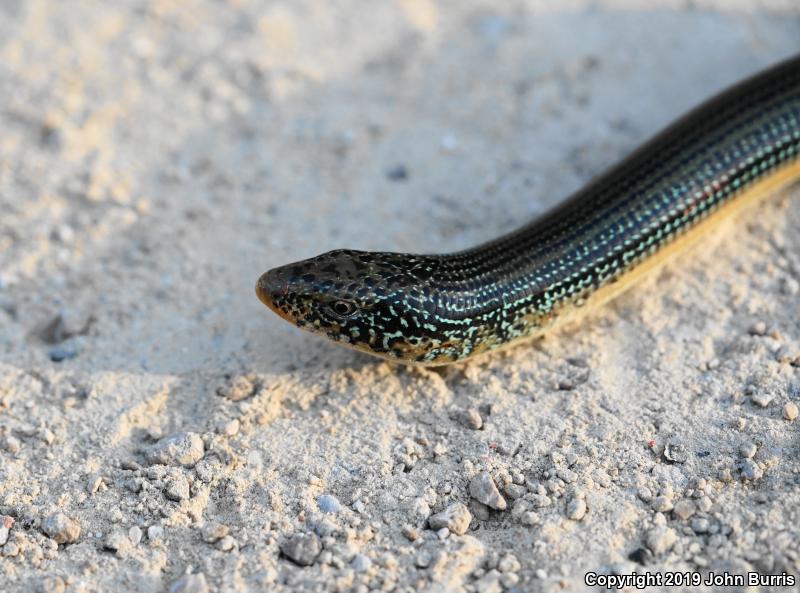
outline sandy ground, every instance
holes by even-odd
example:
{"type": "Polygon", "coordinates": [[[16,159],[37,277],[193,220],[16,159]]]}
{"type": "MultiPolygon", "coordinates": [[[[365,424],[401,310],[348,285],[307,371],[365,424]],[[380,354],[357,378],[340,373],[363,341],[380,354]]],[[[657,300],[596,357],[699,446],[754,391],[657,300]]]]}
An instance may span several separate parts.
{"type": "Polygon", "coordinates": [[[794,1],[516,1],[162,1],[76,2],[0,0],[0,590],[9,592],[410,591],[580,591],[585,571],[612,574],[666,570],[800,573],[800,438],[791,402],[800,403],[800,190],[790,191],[763,205],[583,322],[544,339],[461,366],[433,371],[395,367],[304,334],[272,315],[253,296],[254,281],[267,268],[339,247],[430,252],[456,250],[509,230],[561,200],[684,110],[735,80],[800,49],[800,6],[794,1]]]}

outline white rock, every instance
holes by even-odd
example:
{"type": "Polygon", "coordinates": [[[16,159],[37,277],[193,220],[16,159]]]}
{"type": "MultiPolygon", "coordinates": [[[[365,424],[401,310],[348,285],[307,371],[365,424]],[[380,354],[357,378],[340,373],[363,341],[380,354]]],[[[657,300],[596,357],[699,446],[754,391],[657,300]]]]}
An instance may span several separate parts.
{"type": "Polygon", "coordinates": [[[58,512],[47,516],[42,523],[42,530],[58,544],[71,543],[75,542],[79,538],[81,530],[80,526],[78,522],[68,517],[62,513],[58,512]]]}
{"type": "Polygon", "coordinates": [[[176,465],[187,467],[192,467],[204,457],[204,444],[198,433],[186,432],[172,435],[162,439],[152,447],[148,454],[148,459],[151,464],[176,465]]]}
{"type": "Polygon", "coordinates": [[[497,510],[505,510],[507,507],[507,502],[502,496],[489,473],[484,471],[471,479],[469,488],[471,497],[479,502],[497,510]]]}
{"type": "Polygon", "coordinates": [[[656,527],[648,532],[646,538],[646,545],[656,555],[664,553],[671,549],[677,540],[677,535],[674,529],[667,527],[656,527]]]}
{"type": "Polygon", "coordinates": [[[574,498],[567,504],[566,513],[567,517],[572,520],[578,521],[584,518],[587,508],[585,501],[582,499],[574,498]]]}
{"type": "Polygon", "coordinates": [[[456,502],[451,504],[442,511],[429,517],[428,521],[431,529],[438,530],[446,527],[449,531],[458,535],[463,535],[469,527],[472,518],[471,514],[466,506],[460,502],[456,502]]]}
{"type": "Polygon", "coordinates": [[[205,576],[202,574],[186,574],[181,577],[172,583],[169,590],[169,593],[209,593],[210,590],[206,581],[205,576]]]}

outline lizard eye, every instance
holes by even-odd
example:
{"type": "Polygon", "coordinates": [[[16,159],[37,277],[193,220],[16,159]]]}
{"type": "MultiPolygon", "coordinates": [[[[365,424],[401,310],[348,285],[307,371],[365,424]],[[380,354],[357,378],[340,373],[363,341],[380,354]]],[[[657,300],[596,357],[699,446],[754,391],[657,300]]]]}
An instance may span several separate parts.
{"type": "Polygon", "coordinates": [[[351,316],[358,310],[355,304],[349,301],[341,300],[336,300],[331,303],[328,308],[335,317],[342,318],[346,318],[351,316]]]}

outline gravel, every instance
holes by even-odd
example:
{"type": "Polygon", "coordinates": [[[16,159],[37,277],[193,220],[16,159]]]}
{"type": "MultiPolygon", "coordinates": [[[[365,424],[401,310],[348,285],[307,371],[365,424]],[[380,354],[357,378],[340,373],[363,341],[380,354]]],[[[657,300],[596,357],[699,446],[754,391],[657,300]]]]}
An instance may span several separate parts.
{"type": "Polygon", "coordinates": [[[138,545],[141,541],[143,537],[143,532],[139,526],[131,526],[128,531],[128,537],[131,542],[134,546],[138,545]]]}
{"type": "Polygon", "coordinates": [[[507,507],[507,503],[500,493],[494,481],[488,472],[482,472],[471,479],[469,487],[470,496],[479,502],[495,510],[505,510],[507,507]]]}
{"type": "Polygon", "coordinates": [[[651,502],[651,506],[655,511],[665,513],[671,511],[673,508],[673,504],[671,500],[666,496],[661,495],[654,498],[651,502]]]}
{"type": "Polygon", "coordinates": [[[469,408],[469,409],[458,411],[456,414],[456,420],[463,426],[472,430],[480,430],[483,426],[483,420],[478,410],[474,408],[469,408]]]}
{"type": "Polygon", "coordinates": [[[691,526],[694,532],[699,533],[707,533],[709,530],[709,522],[707,518],[701,517],[696,517],[691,522],[691,526]]]}
{"type": "Polygon", "coordinates": [[[119,555],[123,555],[130,549],[132,544],[128,535],[120,530],[114,530],[106,536],[103,542],[103,547],[108,550],[118,553],[119,555]]]}
{"type": "Polygon", "coordinates": [[[757,480],[763,477],[763,471],[759,465],[751,459],[746,459],[741,466],[741,473],[742,477],[748,480],[757,480]]]}
{"type": "Polygon", "coordinates": [[[169,593],[210,593],[210,589],[208,585],[204,574],[200,573],[201,574],[186,574],[181,577],[172,583],[169,589],[169,593]]]}
{"type": "Polygon", "coordinates": [[[324,494],[318,497],[317,502],[318,508],[325,513],[335,514],[341,512],[341,505],[338,499],[332,495],[324,494]]]}
{"type": "Polygon", "coordinates": [[[203,525],[201,529],[201,535],[204,542],[209,543],[215,543],[228,535],[231,529],[227,525],[215,522],[208,522],[203,525]]]}
{"type": "Polygon", "coordinates": [[[566,514],[569,519],[579,521],[583,519],[587,510],[587,505],[583,499],[573,499],[568,502],[566,509],[566,514]]]}
{"type": "Polygon", "coordinates": [[[42,522],[42,528],[43,532],[59,544],[75,543],[79,538],[81,533],[80,523],[60,512],[57,512],[46,517],[42,522]]]}
{"type": "Polygon", "coordinates": [[[296,533],[287,538],[281,543],[280,548],[283,555],[299,566],[311,566],[318,556],[321,550],[320,538],[316,534],[310,533],[296,533]]]}
{"type": "Polygon", "coordinates": [[[351,563],[352,568],[357,572],[362,573],[368,571],[372,565],[372,561],[364,554],[356,554],[351,563]]]}
{"type": "Polygon", "coordinates": [[[650,530],[646,536],[646,544],[653,554],[658,555],[663,554],[670,550],[677,540],[677,534],[673,528],[662,526],[650,530]]]}
{"type": "Polygon", "coordinates": [[[147,528],[147,536],[149,541],[156,541],[162,539],[164,536],[164,530],[163,526],[157,525],[152,525],[147,528]]]}
{"type": "Polygon", "coordinates": [[[148,454],[148,461],[152,464],[160,464],[176,466],[192,467],[204,457],[204,445],[202,439],[197,433],[186,432],[172,435],[164,438],[151,448],[148,454]]]}
{"type": "Polygon", "coordinates": [[[695,513],[696,509],[694,501],[687,499],[683,499],[674,504],[672,511],[676,518],[683,520],[690,518],[695,513]]]}
{"type": "Polygon", "coordinates": [[[751,400],[755,405],[759,407],[764,408],[768,407],[774,398],[771,394],[764,392],[760,392],[751,396],[751,400]]]}
{"type": "Polygon", "coordinates": [[[748,459],[754,457],[757,451],[757,447],[755,443],[747,442],[740,445],[739,450],[741,457],[748,459]]]}
{"type": "Polygon", "coordinates": [[[170,500],[178,502],[189,499],[190,495],[190,486],[188,480],[184,477],[180,476],[170,480],[167,484],[163,494],[170,500]]]}
{"type": "Polygon", "coordinates": [[[427,519],[430,527],[435,530],[446,528],[451,532],[461,536],[468,530],[472,517],[468,509],[463,503],[455,502],[446,507],[442,512],[432,515],[427,519]]]}

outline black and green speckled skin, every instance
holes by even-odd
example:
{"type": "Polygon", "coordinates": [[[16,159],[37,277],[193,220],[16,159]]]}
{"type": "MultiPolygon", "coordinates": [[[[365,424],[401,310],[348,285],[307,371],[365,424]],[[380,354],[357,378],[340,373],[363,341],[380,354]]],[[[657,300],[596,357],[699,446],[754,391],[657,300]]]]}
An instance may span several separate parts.
{"type": "Polygon", "coordinates": [[[409,363],[436,364],[452,363],[540,332],[564,310],[620,278],[758,182],[795,163],[800,153],[800,59],[799,55],[745,81],[698,107],[548,214],[514,232],[468,250],[444,255],[420,255],[339,250],[271,270],[259,279],[256,289],[259,298],[279,315],[299,326],[374,355],[409,363]]]}

